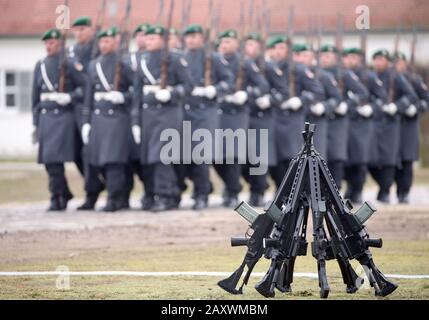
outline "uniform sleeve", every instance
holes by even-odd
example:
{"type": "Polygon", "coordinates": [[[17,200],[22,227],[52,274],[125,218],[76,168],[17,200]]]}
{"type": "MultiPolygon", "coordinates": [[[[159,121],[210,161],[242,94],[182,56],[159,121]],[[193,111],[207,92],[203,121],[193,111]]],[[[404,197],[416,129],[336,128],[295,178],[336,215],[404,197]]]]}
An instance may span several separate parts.
{"type": "Polygon", "coordinates": [[[141,72],[138,71],[134,73],[133,90],[132,106],[131,111],[131,119],[132,125],[141,125],[140,120],[141,122],[141,116],[140,116],[142,101],[143,103],[143,81],[142,77],[141,72]]]}
{"type": "Polygon", "coordinates": [[[231,70],[228,67],[228,62],[224,58],[217,54],[213,54],[213,70],[215,74],[215,81],[216,81],[215,85],[217,92],[221,95],[231,94],[234,90],[234,77],[231,70]]]}
{"type": "Polygon", "coordinates": [[[84,100],[82,111],[82,122],[83,124],[88,123],[90,123],[91,112],[93,108],[93,104],[94,88],[94,84],[90,76],[91,74],[95,72],[94,69],[94,62],[91,62],[88,67],[88,74],[86,77],[87,86],[87,90],[85,91],[84,100]]]}
{"type": "Polygon", "coordinates": [[[245,73],[246,79],[245,83],[247,84],[247,89],[250,99],[256,99],[264,95],[269,93],[270,86],[268,82],[257,66],[254,61],[247,60],[245,66],[245,73]]]}
{"type": "Polygon", "coordinates": [[[395,89],[401,92],[400,96],[396,97],[395,103],[398,107],[400,113],[404,113],[409,106],[409,105],[418,103],[418,98],[416,93],[413,87],[410,82],[406,79],[405,75],[401,74],[398,73],[395,79],[395,89]]]}
{"type": "Polygon", "coordinates": [[[287,76],[285,76],[282,70],[278,67],[272,63],[267,62],[265,65],[265,75],[270,86],[270,97],[272,105],[279,105],[288,98],[288,89],[287,76]]]}
{"type": "Polygon", "coordinates": [[[326,109],[326,113],[329,114],[333,112],[339,104],[342,99],[341,93],[339,89],[338,84],[334,77],[334,76],[327,72],[323,72],[321,77],[324,88],[325,94],[325,100],[322,102],[326,109]]]}
{"type": "Polygon", "coordinates": [[[300,98],[305,106],[309,106],[324,100],[325,93],[324,92],[323,86],[320,81],[316,78],[315,74],[307,67],[300,66],[296,68],[296,77],[295,81],[300,81],[299,87],[302,89],[300,93],[300,98]]]}
{"type": "Polygon", "coordinates": [[[344,98],[348,106],[352,108],[351,113],[357,107],[366,103],[369,101],[369,92],[368,90],[355,74],[347,70],[347,71],[343,72],[342,77],[343,84],[344,88],[344,98]]]}
{"type": "Polygon", "coordinates": [[[39,61],[36,65],[33,76],[32,93],[32,115],[33,125],[38,126],[39,111],[40,97],[40,89],[38,85],[38,80],[40,68],[40,63],[39,61]]]}
{"type": "Polygon", "coordinates": [[[429,104],[429,93],[428,88],[421,76],[417,75],[418,74],[413,74],[412,77],[412,83],[415,90],[418,96],[419,100],[419,104],[418,109],[419,107],[419,112],[424,112],[428,110],[429,104]]]}
{"type": "Polygon", "coordinates": [[[188,63],[182,55],[176,54],[171,54],[170,61],[173,63],[174,77],[177,81],[177,83],[173,85],[172,95],[174,100],[178,100],[183,98],[185,96],[190,95],[194,87],[194,82],[189,70],[188,63]]]}

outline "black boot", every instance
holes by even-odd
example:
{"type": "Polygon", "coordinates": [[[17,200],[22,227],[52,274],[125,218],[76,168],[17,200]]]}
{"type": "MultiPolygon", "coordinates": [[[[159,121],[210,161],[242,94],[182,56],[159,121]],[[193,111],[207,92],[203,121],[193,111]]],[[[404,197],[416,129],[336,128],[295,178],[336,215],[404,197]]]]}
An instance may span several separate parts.
{"type": "Polygon", "coordinates": [[[377,198],[377,200],[383,203],[388,204],[390,203],[390,198],[388,193],[379,192],[377,198]]]}
{"type": "Polygon", "coordinates": [[[409,204],[409,195],[407,194],[398,194],[398,202],[401,204],[409,204]]]}
{"type": "Polygon", "coordinates": [[[233,208],[237,207],[238,203],[238,200],[237,195],[226,194],[224,197],[223,202],[223,206],[227,208],[233,208]]]}
{"type": "Polygon", "coordinates": [[[202,210],[208,207],[208,197],[206,196],[197,196],[196,195],[194,204],[192,208],[194,210],[202,210]]]}
{"type": "Polygon", "coordinates": [[[88,193],[90,194],[87,194],[85,201],[82,205],[77,208],[78,211],[90,211],[95,209],[95,205],[98,199],[99,194],[94,194],[88,193]]]}
{"type": "Polygon", "coordinates": [[[63,211],[67,209],[68,202],[72,199],[73,199],[73,196],[69,191],[64,195],[59,198],[60,209],[63,211]]]}
{"type": "Polygon", "coordinates": [[[60,201],[60,197],[58,196],[54,196],[51,198],[50,207],[46,210],[50,212],[55,211],[64,211],[61,208],[60,201]]]}
{"type": "Polygon", "coordinates": [[[130,196],[130,193],[127,193],[120,197],[119,203],[120,209],[127,210],[131,209],[130,208],[129,200],[130,196]]]}
{"type": "Polygon", "coordinates": [[[105,206],[102,210],[102,211],[107,212],[115,212],[119,210],[120,208],[119,204],[117,200],[109,197],[105,206]]]}
{"type": "Polygon", "coordinates": [[[153,196],[151,195],[147,195],[145,194],[141,201],[142,209],[144,211],[150,211],[154,205],[155,201],[153,196]]]}
{"type": "Polygon", "coordinates": [[[262,194],[252,193],[249,200],[249,204],[252,206],[257,207],[264,207],[265,205],[264,197],[262,194]]]}
{"type": "Polygon", "coordinates": [[[178,199],[165,197],[161,196],[158,196],[160,197],[156,197],[154,201],[154,205],[152,206],[151,211],[155,212],[159,212],[166,211],[176,208],[177,200],[178,199]]]}

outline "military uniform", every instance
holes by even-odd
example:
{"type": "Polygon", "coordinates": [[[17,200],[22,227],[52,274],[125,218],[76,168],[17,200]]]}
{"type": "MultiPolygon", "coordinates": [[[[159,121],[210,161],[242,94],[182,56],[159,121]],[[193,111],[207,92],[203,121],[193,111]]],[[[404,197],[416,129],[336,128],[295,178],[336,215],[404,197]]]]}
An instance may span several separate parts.
{"type": "MultiPolygon", "coordinates": [[[[109,53],[91,61],[88,72],[91,85],[91,94],[93,98],[85,107],[84,123],[91,125],[88,148],[89,152],[89,163],[100,171],[104,176],[108,193],[108,200],[104,211],[115,211],[121,209],[123,193],[126,184],[125,175],[130,153],[130,117],[131,95],[130,88],[133,83],[133,72],[116,53],[109,53]],[[120,80],[119,87],[115,88],[115,78],[118,63],[120,63],[120,80]]],[[[106,36],[115,36],[110,28],[106,36]]]]}
{"type": "MultiPolygon", "coordinates": [[[[210,131],[212,138],[215,134],[215,130],[219,124],[218,110],[216,101],[233,90],[233,75],[227,66],[228,64],[224,58],[216,53],[211,53],[211,81],[208,87],[205,86],[206,53],[204,48],[193,50],[185,50],[184,56],[188,63],[190,72],[196,86],[191,95],[185,96],[183,104],[184,117],[184,121],[189,121],[192,127],[191,134],[201,129],[205,129],[210,131]]],[[[209,193],[211,192],[211,185],[209,177],[209,165],[213,162],[214,157],[209,158],[211,159],[206,158],[204,163],[195,163],[189,159],[183,167],[184,171],[184,175],[189,177],[192,181],[194,185],[194,190],[193,195],[195,199],[195,204],[194,208],[199,209],[206,206],[209,193]]],[[[189,136],[182,142],[186,145],[182,146],[188,153],[183,157],[190,156],[193,149],[199,142],[193,140],[189,146],[189,136]]],[[[202,28],[197,25],[191,25],[185,31],[185,35],[192,33],[202,33],[202,28]]],[[[214,139],[212,143],[214,146],[214,139]]]]}
{"type": "MultiPolygon", "coordinates": [[[[186,94],[190,94],[193,88],[193,83],[186,60],[180,54],[168,52],[168,84],[165,90],[160,88],[160,83],[162,60],[165,49],[144,53],[135,78],[132,120],[134,128],[141,128],[140,160],[143,167],[143,171],[147,170],[150,174],[145,182],[145,197],[154,199],[155,202],[151,209],[155,211],[167,210],[177,206],[177,199],[180,195],[177,178],[173,163],[179,163],[181,158],[173,154],[168,163],[164,165],[161,151],[167,142],[161,140],[161,134],[166,129],[174,129],[180,132],[183,118],[183,112],[180,106],[180,101],[186,94]],[[160,98],[160,94],[168,94],[167,98],[160,98]]],[[[163,36],[164,28],[157,26],[153,26],[146,32],[163,36]]]]}
{"type": "Polygon", "coordinates": [[[400,139],[399,160],[399,166],[396,170],[395,179],[397,186],[397,196],[400,203],[409,203],[409,198],[408,198],[412,183],[413,177],[413,162],[419,160],[419,121],[420,115],[428,109],[429,99],[429,91],[421,76],[415,73],[407,74],[407,79],[412,85],[419,99],[418,103],[410,105],[405,111],[401,119],[400,139]]]}
{"type": "MultiPolygon", "coordinates": [[[[393,90],[393,95],[388,98],[375,118],[375,135],[373,141],[376,145],[377,155],[377,159],[370,165],[370,173],[376,181],[379,186],[379,191],[377,196],[377,200],[389,203],[389,198],[390,188],[394,181],[395,169],[398,163],[399,156],[401,115],[405,112],[409,105],[417,102],[417,97],[411,85],[407,80],[404,75],[399,73],[392,69],[388,69],[382,72],[377,72],[378,76],[382,83],[389,97],[393,90]]],[[[390,57],[386,50],[381,50],[372,55],[375,57],[380,54],[390,57]]]]}
{"type": "MultiPolygon", "coordinates": [[[[234,77],[234,83],[237,84],[237,79],[242,73],[242,83],[241,87],[234,86],[235,92],[228,95],[220,102],[219,115],[219,128],[225,130],[232,130],[234,133],[237,130],[244,130],[247,139],[247,130],[249,127],[249,101],[263,96],[269,92],[269,87],[267,81],[265,80],[255,62],[249,59],[241,59],[238,53],[223,56],[228,62],[228,66],[234,77]]],[[[233,154],[229,154],[224,144],[222,150],[220,145],[216,146],[216,162],[215,169],[223,181],[225,187],[223,196],[224,198],[223,204],[227,207],[234,207],[237,202],[237,197],[240,192],[242,187],[239,180],[242,172],[242,165],[247,162],[246,147],[234,142],[233,154]]],[[[237,38],[237,33],[232,30],[227,30],[219,36],[237,38]]]]}
{"type": "MultiPolygon", "coordinates": [[[[73,196],[69,189],[65,175],[64,163],[73,161],[77,158],[75,145],[76,133],[74,110],[78,97],[76,93],[76,88],[82,88],[84,98],[88,93],[88,80],[78,64],[68,61],[65,70],[65,85],[64,92],[59,92],[60,72],[61,59],[60,54],[54,54],[39,61],[35,67],[32,94],[33,125],[37,128],[37,139],[39,143],[38,156],[38,163],[44,164],[49,176],[49,188],[51,195],[51,205],[49,211],[65,210],[68,202],[73,196]]],[[[41,40],[60,39],[61,35],[60,31],[56,29],[50,29],[41,40]]]]}

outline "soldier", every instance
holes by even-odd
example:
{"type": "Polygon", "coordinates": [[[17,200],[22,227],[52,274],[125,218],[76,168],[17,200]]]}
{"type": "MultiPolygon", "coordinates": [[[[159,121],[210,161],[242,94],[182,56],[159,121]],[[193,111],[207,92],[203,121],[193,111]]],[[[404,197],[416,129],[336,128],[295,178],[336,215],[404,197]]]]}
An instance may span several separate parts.
{"type": "Polygon", "coordinates": [[[101,55],[90,63],[88,72],[91,85],[91,98],[85,106],[84,123],[82,130],[82,136],[84,143],[88,145],[89,153],[89,163],[98,169],[105,178],[108,195],[108,199],[103,211],[112,212],[122,209],[123,191],[126,185],[125,170],[129,160],[130,150],[129,137],[130,117],[129,117],[131,98],[130,88],[133,83],[132,71],[116,52],[116,40],[117,32],[116,28],[111,28],[99,33],[99,47],[101,55]]]}
{"type": "Polygon", "coordinates": [[[177,51],[182,51],[183,47],[180,33],[178,29],[173,27],[174,28],[170,28],[169,42],[169,46],[170,50],[177,51]]]}
{"type": "MultiPolygon", "coordinates": [[[[234,76],[234,92],[228,95],[221,101],[219,110],[220,118],[219,127],[224,130],[243,130],[247,131],[249,124],[249,116],[248,101],[252,99],[257,99],[266,95],[269,91],[268,85],[254,61],[243,58],[238,52],[239,46],[238,33],[234,30],[226,30],[219,35],[220,42],[219,51],[224,57],[228,61],[228,65],[234,76]]],[[[218,158],[216,162],[215,168],[224,183],[223,204],[226,207],[236,207],[238,200],[238,196],[242,187],[240,183],[241,169],[241,164],[246,163],[247,159],[245,152],[239,152],[239,150],[246,149],[234,142],[234,147],[233,154],[228,154],[225,147],[217,153],[218,158]]]]}
{"type": "Polygon", "coordinates": [[[92,25],[92,21],[90,17],[83,16],[78,18],[74,21],[72,25],[72,29],[76,42],[75,44],[68,47],[68,56],[73,59],[74,58],[80,63],[82,64],[84,72],[87,72],[88,67],[92,57],[95,39],[94,33],[92,25]]]}
{"type": "Polygon", "coordinates": [[[296,61],[305,65],[312,70],[323,89],[323,99],[316,103],[310,106],[307,116],[307,121],[316,124],[317,129],[314,138],[314,144],[319,153],[326,159],[327,155],[328,122],[328,118],[338,106],[341,99],[341,95],[339,91],[337,82],[332,74],[322,69],[314,63],[316,59],[314,53],[309,45],[303,44],[296,44],[294,47],[294,58],[296,61]]]}
{"type": "Polygon", "coordinates": [[[37,63],[35,68],[32,92],[33,129],[33,142],[39,142],[38,162],[45,165],[49,178],[49,190],[51,194],[51,203],[48,211],[62,211],[66,209],[68,202],[73,196],[69,189],[65,174],[64,163],[74,161],[76,156],[75,141],[75,123],[74,110],[76,99],[75,90],[80,87],[83,91],[83,97],[88,97],[88,82],[80,64],[69,61],[61,56],[61,32],[57,29],[51,29],[42,36],[48,56],[37,63]]]}
{"type": "Polygon", "coordinates": [[[157,25],[149,27],[146,33],[146,51],[143,56],[135,78],[132,117],[132,129],[135,142],[140,145],[140,159],[143,169],[150,173],[144,182],[145,190],[143,205],[144,210],[151,210],[157,212],[177,208],[180,195],[176,173],[172,162],[180,161],[180,159],[163,159],[162,150],[166,142],[161,140],[161,134],[166,129],[175,129],[180,132],[183,116],[180,102],[183,97],[192,92],[193,85],[187,62],[182,56],[174,52],[164,52],[169,49],[163,40],[165,31],[164,27],[157,25]],[[167,79],[166,88],[162,87],[162,79],[167,79]],[[168,72],[163,75],[162,70],[168,72]],[[168,65],[165,64],[167,56],[168,65]]]}
{"type": "MultiPolygon", "coordinates": [[[[199,25],[194,24],[188,26],[184,31],[185,50],[184,55],[187,61],[196,86],[190,96],[186,96],[184,102],[184,121],[191,121],[192,132],[201,129],[209,129],[214,138],[215,130],[218,126],[218,113],[216,100],[232,91],[234,86],[232,73],[227,66],[228,64],[224,58],[218,54],[214,52],[204,50],[204,41],[203,28],[199,25]],[[211,79],[205,79],[208,71],[211,79]],[[212,59],[208,66],[207,59],[212,59]],[[210,71],[205,68],[211,67],[210,71]],[[210,53],[209,57],[205,56],[210,53]]],[[[184,166],[185,175],[190,177],[194,185],[194,201],[193,210],[200,210],[207,207],[208,200],[208,196],[211,191],[211,186],[209,176],[209,163],[204,163],[198,164],[194,163],[184,166]]],[[[196,143],[188,147],[191,151],[196,143]]]]}
{"type": "Polygon", "coordinates": [[[372,142],[376,144],[378,158],[376,162],[372,164],[369,171],[379,186],[379,191],[376,199],[385,203],[390,203],[390,188],[394,181],[395,173],[395,168],[399,159],[401,115],[404,115],[410,105],[415,105],[418,101],[417,96],[411,84],[409,83],[404,74],[398,72],[390,66],[391,56],[387,50],[382,49],[377,51],[373,54],[373,60],[374,68],[382,83],[387,93],[387,99],[381,109],[380,115],[375,118],[375,136],[372,142]]]}
{"type": "Polygon", "coordinates": [[[419,121],[420,115],[428,109],[429,99],[429,92],[427,87],[421,76],[411,70],[407,73],[408,65],[405,55],[402,53],[397,53],[396,68],[399,73],[403,73],[412,85],[418,97],[418,103],[409,105],[405,111],[401,119],[401,129],[399,158],[400,162],[395,174],[395,179],[397,186],[397,196],[399,203],[409,203],[409,193],[412,185],[413,177],[413,162],[419,160],[419,121]]]}
{"type": "MultiPolygon", "coordinates": [[[[261,43],[263,40],[260,34],[256,33],[251,33],[246,36],[245,53],[248,58],[254,60],[258,65],[266,79],[270,88],[269,93],[256,99],[249,100],[250,112],[250,123],[249,128],[257,130],[255,140],[249,140],[248,144],[249,154],[259,155],[262,161],[265,159],[269,162],[262,164],[266,167],[274,167],[277,163],[274,108],[284,101],[288,94],[287,83],[284,81],[283,72],[273,63],[266,61],[262,55],[261,43]],[[268,131],[268,153],[265,158],[261,153],[261,141],[259,141],[259,132],[264,129],[268,131]]],[[[268,188],[267,177],[267,173],[255,174],[250,174],[249,169],[253,166],[250,161],[243,169],[243,175],[249,183],[251,193],[249,201],[250,205],[260,207],[264,206],[264,193],[268,188]]]]}
{"type": "Polygon", "coordinates": [[[288,49],[287,38],[282,36],[278,36],[270,39],[268,46],[270,49],[271,59],[276,62],[278,66],[283,73],[284,82],[289,85],[289,94],[284,96],[285,99],[276,110],[276,135],[277,153],[278,161],[276,166],[271,171],[270,173],[278,188],[281,183],[291,160],[300,151],[302,138],[301,133],[304,126],[307,109],[323,99],[323,89],[320,83],[315,77],[314,73],[304,64],[299,63],[289,66],[288,59],[288,49]],[[292,85],[288,82],[293,81],[292,85]]]}
{"type": "Polygon", "coordinates": [[[373,138],[373,125],[372,118],[374,113],[374,109],[369,103],[369,94],[368,90],[355,72],[359,65],[362,52],[359,48],[350,47],[343,50],[342,55],[342,61],[344,69],[340,71],[340,80],[342,84],[344,101],[347,106],[349,120],[348,143],[348,154],[345,169],[345,179],[347,182],[347,189],[345,195],[352,203],[358,204],[362,203],[362,192],[366,180],[367,168],[370,156],[370,145],[373,138]]]}
{"type": "Polygon", "coordinates": [[[327,156],[328,166],[331,173],[338,188],[341,189],[341,186],[344,175],[344,166],[347,159],[348,134],[349,126],[349,120],[347,114],[348,110],[348,106],[342,95],[342,80],[339,79],[340,75],[338,58],[338,51],[335,46],[326,44],[321,46],[320,51],[320,67],[331,74],[334,78],[334,80],[337,85],[335,86],[333,81],[333,88],[336,87],[339,89],[332,91],[339,94],[336,109],[328,115],[328,141],[327,156]]]}

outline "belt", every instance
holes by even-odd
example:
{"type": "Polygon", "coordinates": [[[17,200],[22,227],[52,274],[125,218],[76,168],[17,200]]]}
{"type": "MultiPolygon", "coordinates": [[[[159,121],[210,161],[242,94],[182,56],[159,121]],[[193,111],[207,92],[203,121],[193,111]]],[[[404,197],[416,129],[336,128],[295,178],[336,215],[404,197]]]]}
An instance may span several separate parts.
{"type": "MultiPolygon", "coordinates": [[[[154,94],[160,90],[161,90],[161,87],[158,85],[144,85],[143,87],[143,91],[144,95],[148,95],[148,94],[152,93],[154,94]]],[[[172,90],[172,88],[171,86],[167,86],[166,89],[171,90],[172,90]]]]}
{"type": "Polygon", "coordinates": [[[45,93],[41,93],[40,95],[40,99],[42,102],[51,101],[57,101],[58,99],[58,93],[56,92],[49,92],[45,93]]]}
{"type": "Polygon", "coordinates": [[[110,101],[109,96],[109,92],[95,92],[94,95],[94,100],[98,102],[102,100],[110,101]]]}

